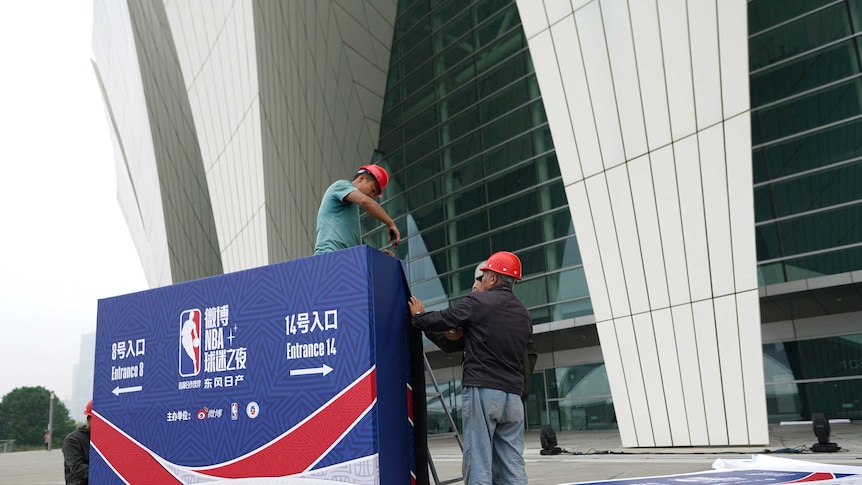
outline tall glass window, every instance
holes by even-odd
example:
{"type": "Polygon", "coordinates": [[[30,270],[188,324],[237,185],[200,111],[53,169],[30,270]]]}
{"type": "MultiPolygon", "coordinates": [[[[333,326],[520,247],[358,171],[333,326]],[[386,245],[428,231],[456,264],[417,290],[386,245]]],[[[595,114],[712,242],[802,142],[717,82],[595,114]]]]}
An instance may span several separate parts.
{"type": "MultiPolygon", "coordinates": [[[[763,344],[762,349],[768,417],[769,422],[809,420],[812,413],[823,412],[830,418],[862,419],[862,334],[763,344]]],[[[525,403],[526,424],[528,429],[538,429],[549,423],[555,430],[566,431],[589,429],[610,429],[618,427],[604,362],[536,371],[532,376],[530,395],[525,403]]],[[[447,432],[451,430],[438,398],[428,385],[428,426],[431,433],[447,432]]],[[[461,427],[461,381],[441,382],[441,392],[458,427],[461,427]]]]}
{"type": "Polygon", "coordinates": [[[757,253],[760,284],[765,285],[862,269],[862,102],[862,0],[817,1],[807,0],[754,0],[749,2],[749,46],[753,158],[755,188],[757,253]]]}
{"type": "MultiPolygon", "coordinates": [[[[402,244],[393,250],[399,258],[407,260],[410,289],[431,310],[445,308],[471,290],[475,265],[497,250],[509,250],[522,259],[524,279],[514,290],[531,311],[535,324],[592,314],[585,277],[547,119],[515,2],[511,0],[448,1],[400,0],[398,9],[378,148],[386,155],[380,162],[392,175],[382,204],[402,232],[402,244]]],[[[364,241],[379,248],[387,245],[385,229],[374,219],[363,216],[364,241]]]]}
{"type": "Polygon", "coordinates": [[[535,424],[531,418],[529,424],[534,427],[539,427],[543,424],[550,424],[555,430],[570,431],[590,429],[601,429],[618,428],[606,369],[604,363],[597,363],[545,370],[544,374],[547,397],[545,412],[539,414],[540,421],[535,424]]]}
{"type": "Polygon", "coordinates": [[[862,334],[769,344],[764,345],[764,367],[768,413],[770,421],[808,420],[813,412],[821,412],[832,418],[862,419],[862,334]]]}
{"type": "MultiPolygon", "coordinates": [[[[618,428],[606,370],[603,363],[597,363],[549,369],[532,374],[530,394],[524,404],[526,427],[530,429],[539,429],[544,425],[549,424],[556,430],[563,431],[609,429],[618,428]]],[[[451,432],[451,428],[441,402],[432,385],[426,385],[428,420],[428,432],[432,434],[451,432]]],[[[462,425],[461,394],[461,380],[440,382],[440,393],[459,431],[462,425]]]]}

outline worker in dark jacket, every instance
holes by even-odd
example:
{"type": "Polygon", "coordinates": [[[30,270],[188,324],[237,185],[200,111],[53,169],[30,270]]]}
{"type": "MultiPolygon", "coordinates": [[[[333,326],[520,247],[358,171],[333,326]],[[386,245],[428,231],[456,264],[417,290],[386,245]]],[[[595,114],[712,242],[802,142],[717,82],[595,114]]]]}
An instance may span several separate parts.
{"type": "Polygon", "coordinates": [[[423,303],[413,296],[409,302],[413,325],[422,330],[446,331],[462,328],[465,348],[462,387],[462,403],[464,438],[463,474],[466,485],[490,485],[492,481],[492,467],[499,471],[501,484],[527,485],[523,451],[524,411],[521,399],[524,386],[524,353],[532,333],[532,320],[529,312],[512,291],[515,281],[521,279],[521,264],[517,256],[509,252],[499,252],[492,255],[482,269],[481,291],[471,293],[449,309],[425,313],[423,303]]]}
{"type": "MultiPolygon", "coordinates": [[[[459,328],[458,329],[445,331],[438,331],[426,330],[424,333],[427,338],[443,351],[447,353],[463,352],[464,348],[463,329],[459,328]]],[[[524,388],[522,392],[522,401],[526,401],[530,393],[532,375],[534,371],[537,360],[537,352],[531,338],[530,338],[527,343],[524,359],[524,388]]],[[[474,281],[471,292],[482,291],[481,283],[484,272],[482,271],[487,261],[483,261],[477,265],[474,274],[474,281]]]]}
{"type": "Polygon", "coordinates": [[[70,433],[65,437],[62,449],[64,457],[64,465],[65,481],[67,485],[88,485],[88,479],[89,458],[90,446],[90,425],[92,417],[92,400],[90,400],[82,413],[86,415],[86,423],[76,430],[70,433]]]}

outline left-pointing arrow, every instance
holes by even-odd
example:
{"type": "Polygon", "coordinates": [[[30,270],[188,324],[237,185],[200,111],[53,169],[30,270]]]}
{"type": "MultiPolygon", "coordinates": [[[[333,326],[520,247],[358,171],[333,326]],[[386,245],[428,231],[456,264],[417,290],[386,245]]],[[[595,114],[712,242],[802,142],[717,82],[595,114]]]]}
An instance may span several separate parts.
{"type": "Polygon", "coordinates": [[[138,385],[140,386],[134,386],[122,388],[118,386],[114,388],[112,392],[115,396],[119,396],[120,394],[132,392],[138,392],[142,390],[142,386],[138,385]]]}

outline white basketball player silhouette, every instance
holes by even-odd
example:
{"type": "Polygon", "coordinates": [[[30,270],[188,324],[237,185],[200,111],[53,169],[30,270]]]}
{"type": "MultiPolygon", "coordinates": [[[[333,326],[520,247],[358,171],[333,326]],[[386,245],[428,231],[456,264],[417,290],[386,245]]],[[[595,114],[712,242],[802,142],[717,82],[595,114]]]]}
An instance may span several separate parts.
{"type": "Polygon", "coordinates": [[[181,333],[182,343],[183,348],[187,354],[195,363],[195,373],[199,373],[200,361],[198,357],[200,354],[200,344],[201,344],[199,332],[196,323],[192,317],[193,313],[189,311],[189,318],[184,322],[181,333]]]}

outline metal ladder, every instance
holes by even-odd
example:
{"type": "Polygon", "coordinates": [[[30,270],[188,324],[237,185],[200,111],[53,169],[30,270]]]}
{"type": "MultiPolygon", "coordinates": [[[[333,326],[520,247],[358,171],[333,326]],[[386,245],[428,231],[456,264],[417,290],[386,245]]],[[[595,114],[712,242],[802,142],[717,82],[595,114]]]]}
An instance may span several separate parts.
{"type": "MultiPolygon", "coordinates": [[[[438,382],[434,374],[426,355],[423,354],[424,363],[426,372],[430,375],[434,388],[436,396],[440,401],[443,410],[448,420],[450,427],[453,431],[454,436],[463,454],[463,444],[459,433],[439,386],[438,382]]],[[[446,485],[463,481],[463,476],[443,481],[441,481],[439,477],[431,455],[430,449],[428,449],[428,463],[435,485],[446,485]]]]}

